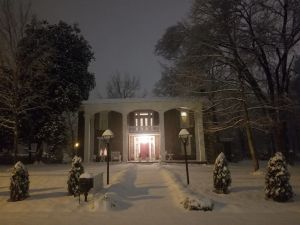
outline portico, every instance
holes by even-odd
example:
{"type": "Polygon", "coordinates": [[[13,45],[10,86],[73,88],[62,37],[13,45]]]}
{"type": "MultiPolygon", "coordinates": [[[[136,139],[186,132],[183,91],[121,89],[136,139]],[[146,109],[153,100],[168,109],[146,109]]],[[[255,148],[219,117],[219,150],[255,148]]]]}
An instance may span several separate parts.
{"type": "Polygon", "coordinates": [[[197,161],[206,161],[203,129],[202,110],[202,105],[201,100],[197,99],[169,98],[142,98],[138,99],[103,99],[95,101],[84,101],[80,109],[78,138],[83,147],[80,152],[85,162],[89,162],[105,147],[101,142],[100,137],[104,130],[110,129],[114,132],[115,136],[111,144],[111,152],[120,153],[122,161],[126,162],[131,161],[151,162],[161,160],[166,160],[166,154],[172,154],[174,159],[181,160],[183,147],[178,139],[178,133],[181,128],[186,128],[191,132],[192,136],[188,149],[189,159],[197,161]]]}

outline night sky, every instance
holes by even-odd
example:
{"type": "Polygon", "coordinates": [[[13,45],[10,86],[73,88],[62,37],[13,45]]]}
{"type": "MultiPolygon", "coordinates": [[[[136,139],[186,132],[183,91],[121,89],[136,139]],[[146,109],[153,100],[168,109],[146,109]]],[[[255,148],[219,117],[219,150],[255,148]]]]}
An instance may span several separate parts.
{"type": "Polygon", "coordinates": [[[161,70],[159,63],[162,59],[154,55],[154,47],[157,41],[163,34],[166,28],[174,24],[186,16],[191,4],[191,0],[31,0],[33,13],[37,14],[38,18],[47,20],[51,23],[55,23],[62,20],[68,23],[78,23],[83,34],[90,44],[95,54],[96,61],[92,63],[90,70],[95,73],[97,86],[91,94],[90,99],[95,99],[98,91],[105,98],[105,87],[110,75],[117,70],[122,73],[127,72],[132,75],[140,77],[142,89],[146,88],[150,96],[154,83],[160,78],[161,70]]]}

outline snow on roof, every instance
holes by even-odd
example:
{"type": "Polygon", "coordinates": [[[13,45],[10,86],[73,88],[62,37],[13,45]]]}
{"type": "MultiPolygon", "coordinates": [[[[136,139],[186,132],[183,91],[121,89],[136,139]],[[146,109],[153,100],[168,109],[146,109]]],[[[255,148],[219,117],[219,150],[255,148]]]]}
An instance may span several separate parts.
{"type": "Polygon", "coordinates": [[[177,98],[137,98],[115,99],[102,99],[86,101],[83,101],[81,105],[80,110],[92,114],[102,111],[116,111],[121,113],[131,111],[142,109],[149,109],[157,111],[167,111],[171,109],[177,108],[197,110],[201,110],[201,107],[203,103],[203,98],[197,98],[193,97],[185,98],[181,98],[175,97],[177,98]]]}
{"type": "Polygon", "coordinates": [[[130,103],[149,102],[164,102],[177,101],[175,102],[182,101],[188,101],[193,102],[201,100],[203,100],[203,98],[197,97],[179,98],[181,97],[157,97],[153,98],[124,98],[106,99],[102,99],[83,101],[82,104],[84,105],[104,103],[130,103]]]}

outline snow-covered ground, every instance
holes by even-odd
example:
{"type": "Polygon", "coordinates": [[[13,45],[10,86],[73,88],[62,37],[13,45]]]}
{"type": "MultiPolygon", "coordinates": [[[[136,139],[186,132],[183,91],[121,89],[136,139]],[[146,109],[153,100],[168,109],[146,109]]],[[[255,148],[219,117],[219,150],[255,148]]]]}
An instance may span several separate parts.
{"type": "MultiPolygon", "coordinates": [[[[237,224],[248,225],[252,224],[293,225],[300,225],[300,164],[289,168],[291,175],[291,184],[296,195],[293,201],[285,203],[280,203],[264,199],[264,175],[266,163],[261,163],[261,170],[253,175],[252,166],[250,160],[229,165],[232,176],[232,184],[229,195],[213,193],[212,177],[213,165],[189,165],[190,179],[190,185],[186,188],[185,164],[112,164],[110,168],[111,180],[110,185],[105,185],[101,193],[89,194],[88,203],[78,203],[78,199],[67,195],[67,175],[71,165],[32,165],[28,166],[30,177],[30,197],[23,201],[17,202],[7,202],[9,195],[9,167],[0,166],[0,225],[45,224],[95,224],[116,225],[139,224],[189,225],[198,224],[202,225],[209,224],[237,224]],[[214,211],[186,211],[180,203],[186,196],[191,196],[201,199],[206,198],[211,199],[214,204],[214,211]]],[[[85,170],[94,174],[101,172],[106,173],[106,163],[92,163],[85,166],[85,170]]],[[[104,175],[104,185],[107,180],[104,175]]]]}

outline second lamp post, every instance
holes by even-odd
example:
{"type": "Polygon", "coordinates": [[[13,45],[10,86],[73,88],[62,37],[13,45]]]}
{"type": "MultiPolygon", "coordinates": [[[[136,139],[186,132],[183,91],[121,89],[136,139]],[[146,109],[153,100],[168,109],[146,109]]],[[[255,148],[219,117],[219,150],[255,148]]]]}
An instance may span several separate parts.
{"type": "Polygon", "coordinates": [[[111,140],[114,136],[113,132],[111,130],[107,129],[107,131],[106,129],[102,135],[102,137],[106,144],[107,154],[107,184],[109,184],[109,168],[110,152],[109,146],[110,138],[111,140]]]}
{"type": "Polygon", "coordinates": [[[186,169],[187,184],[189,185],[189,172],[188,167],[187,156],[187,152],[186,147],[188,143],[189,139],[191,136],[187,130],[185,129],[181,129],[179,133],[179,137],[181,140],[184,146],[185,161],[186,169]]]}

